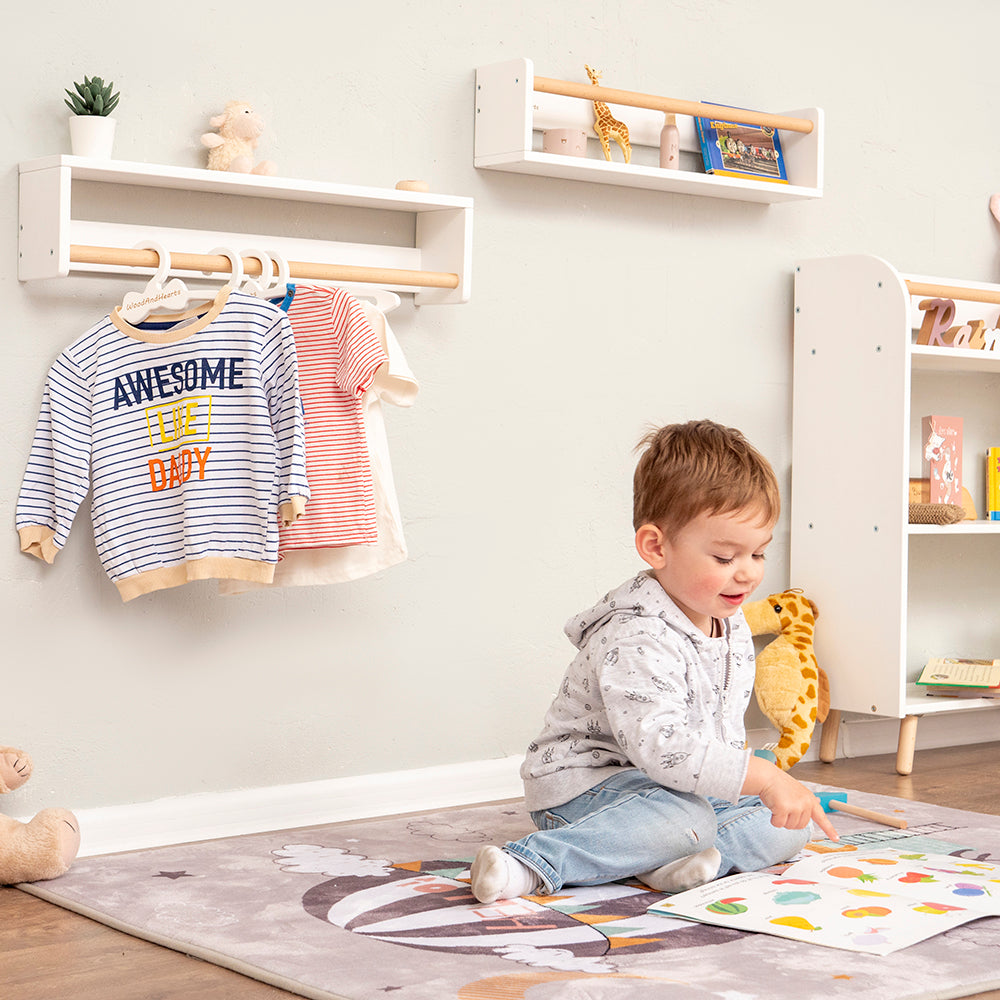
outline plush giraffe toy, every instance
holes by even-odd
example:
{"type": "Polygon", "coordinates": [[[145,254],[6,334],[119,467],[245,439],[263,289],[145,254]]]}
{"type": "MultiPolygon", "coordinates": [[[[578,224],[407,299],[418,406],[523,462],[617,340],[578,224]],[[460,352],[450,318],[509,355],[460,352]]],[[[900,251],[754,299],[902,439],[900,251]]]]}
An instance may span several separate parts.
{"type": "MultiPolygon", "coordinates": [[[[603,102],[595,100],[593,104],[595,116],[594,130],[600,141],[605,158],[610,162],[611,158],[610,140],[614,139],[621,149],[626,163],[630,163],[631,153],[631,147],[628,127],[622,122],[614,118],[607,104],[603,102]]],[[[589,66],[584,65],[591,83],[595,86],[599,85],[601,74],[589,66]]]]}
{"type": "Polygon", "coordinates": [[[818,612],[814,603],[795,588],[744,605],[744,614],[754,636],[777,634],[777,638],[764,647],[756,657],[755,693],[760,710],[782,733],[774,751],[779,766],[786,771],[799,761],[808,748],[815,722],[824,720],[829,710],[829,690],[827,676],[819,666],[813,651],[813,631],[818,612]]]}

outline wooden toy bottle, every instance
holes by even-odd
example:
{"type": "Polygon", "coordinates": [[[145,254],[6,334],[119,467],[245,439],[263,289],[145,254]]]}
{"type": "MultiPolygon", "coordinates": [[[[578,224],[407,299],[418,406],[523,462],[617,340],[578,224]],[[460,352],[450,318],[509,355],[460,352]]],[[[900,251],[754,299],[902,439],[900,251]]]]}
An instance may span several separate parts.
{"type": "Polygon", "coordinates": [[[679,131],[677,127],[675,115],[668,112],[665,116],[665,123],[661,130],[660,141],[659,166],[665,169],[679,169],[679,131]]]}

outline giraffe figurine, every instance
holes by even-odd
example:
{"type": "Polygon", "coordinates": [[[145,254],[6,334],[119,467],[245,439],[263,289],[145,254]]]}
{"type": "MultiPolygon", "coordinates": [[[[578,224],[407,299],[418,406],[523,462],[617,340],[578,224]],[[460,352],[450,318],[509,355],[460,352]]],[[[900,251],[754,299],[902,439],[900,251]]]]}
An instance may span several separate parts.
{"type": "Polygon", "coordinates": [[[827,676],[819,666],[813,651],[814,626],[818,612],[814,603],[796,589],[770,595],[765,599],[746,604],[743,610],[753,636],[777,634],[777,638],[764,647],[756,657],[755,693],[760,710],[782,733],[774,750],[779,766],[786,771],[798,762],[808,749],[815,722],[824,720],[829,710],[829,690],[827,676]]]}
{"type": "MultiPolygon", "coordinates": [[[[600,141],[606,160],[611,161],[610,140],[614,139],[621,149],[626,163],[630,163],[631,155],[631,149],[628,126],[614,117],[606,103],[595,100],[593,102],[595,117],[594,130],[600,141]]],[[[586,70],[592,84],[597,86],[601,77],[600,73],[589,66],[585,65],[586,70]]]]}

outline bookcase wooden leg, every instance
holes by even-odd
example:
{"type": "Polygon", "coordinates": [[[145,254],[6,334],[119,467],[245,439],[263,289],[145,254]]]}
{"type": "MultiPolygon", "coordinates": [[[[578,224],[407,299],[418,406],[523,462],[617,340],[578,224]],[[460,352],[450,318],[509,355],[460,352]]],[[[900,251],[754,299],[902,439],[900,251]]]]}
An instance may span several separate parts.
{"type": "Polygon", "coordinates": [[[819,754],[820,760],[825,763],[832,763],[836,757],[841,717],[841,712],[831,708],[828,712],[827,717],[821,725],[821,736],[819,754]]]}
{"type": "Polygon", "coordinates": [[[912,772],[915,747],[917,725],[919,720],[919,716],[909,715],[900,720],[896,765],[897,774],[908,775],[912,772]]]}

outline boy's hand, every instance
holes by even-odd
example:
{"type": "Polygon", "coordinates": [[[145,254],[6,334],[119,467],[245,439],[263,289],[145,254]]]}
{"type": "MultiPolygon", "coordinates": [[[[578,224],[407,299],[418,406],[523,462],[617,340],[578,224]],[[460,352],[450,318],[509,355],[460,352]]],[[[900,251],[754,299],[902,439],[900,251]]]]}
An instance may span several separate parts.
{"type": "Polygon", "coordinates": [[[839,841],[839,836],[823,809],[818,797],[789,774],[763,758],[751,757],[746,779],[742,790],[744,794],[757,795],[772,814],[771,824],[778,828],[803,829],[812,819],[832,841],[839,841]]]}

